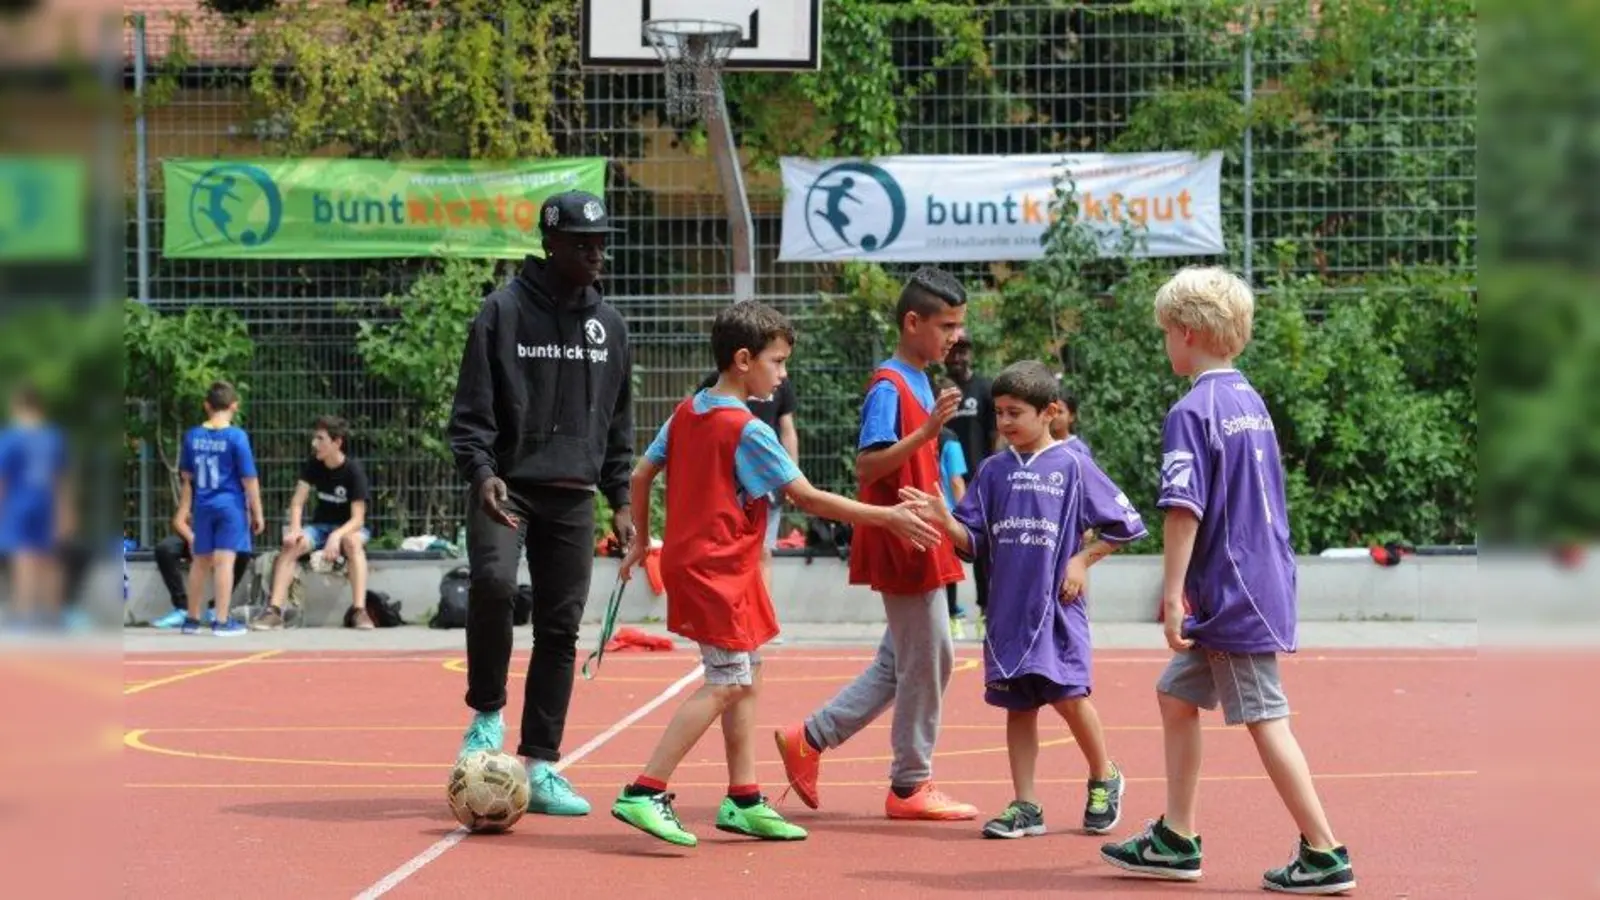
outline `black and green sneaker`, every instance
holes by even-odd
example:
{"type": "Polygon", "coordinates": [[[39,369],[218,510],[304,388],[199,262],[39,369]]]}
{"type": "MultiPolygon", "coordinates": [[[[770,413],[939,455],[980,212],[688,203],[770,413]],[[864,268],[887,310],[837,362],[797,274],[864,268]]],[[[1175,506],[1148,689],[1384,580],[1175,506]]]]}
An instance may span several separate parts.
{"type": "Polygon", "coordinates": [[[697,837],[684,829],[673,807],[674,794],[662,792],[631,795],[625,789],[612,806],[612,815],[619,820],[657,838],[679,846],[693,847],[697,845],[697,837]]]}
{"type": "Polygon", "coordinates": [[[791,841],[804,840],[807,836],[806,830],[785,820],[762,796],[759,802],[749,806],[740,806],[732,798],[724,797],[716,821],[716,828],[722,831],[771,841],[791,841]]]}
{"type": "Polygon", "coordinates": [[[1341,846],[1325,851],[1311,849],[1302,835],[1295,858],[1288,865],[1265,872],[1262,886],[1266,891],[1305,895],[1334,895],[1349,892],[1355,888],[1356,883],[1347,848],[1341,846]]]}
{"type": "Polygon", "coordinates": [[[1194,881],[1201,879],[1201,837],[1186,838],[1169,829],[1162,819],[1149,824],[1144,832],[1124,842],[1102,845],[1101,858],[1111,865],[1137,875],[1171,880],[1194,881]]]}
{"type": "Polygon", "coordinates": [[[1000,839],[1012,839],[1046,834],[1046,828],[1042,815],[1042,809],[1034,804],[1022,801],[1013,801],[1001,814],[985,823],[981,832],[985,838],[1000,839]]]}
{"type": "Polygon", "coordinates": [[[1088,834],[1101,835],[1108,834],[1119,824],[1121,815],[1121,803],[1124,792],[1124,780],[1122,770],[1114,765],[1112,778],[1105,780],[1091,779],[1088,783],[1087,799],[1083,819],[1083,828],[1088,834]]]}

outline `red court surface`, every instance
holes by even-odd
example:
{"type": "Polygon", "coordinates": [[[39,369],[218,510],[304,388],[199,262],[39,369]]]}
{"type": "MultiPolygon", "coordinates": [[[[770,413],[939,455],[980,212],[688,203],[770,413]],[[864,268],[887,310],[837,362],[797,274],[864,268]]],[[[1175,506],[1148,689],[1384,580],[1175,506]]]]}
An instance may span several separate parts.
{"type": "MultiPolygon", "coordinates": [[[[1258,894],[1261,870],[1287,860],[1297,834],[1262,772],[1246,730],[1222,728],[1220,714],[1209,716],[1200,812],[1206,877],[1194,886],[1119,878],[1097,858],[1101,839],[1076,832],[1084,800],[1084,763],[1060,721],[1047,722],[1040,771],[1049,835],[1014,841],[984,841],[978,822],[908,823],[884,819],[890,714],[824,759],[821,810],[808,810],[791,794],[781,808],[812,833],[805,842],[767,845],[716,831],[711,825],[727,779],[716,729],[696,747],[672,784],[685,825],[702,838],[698,849],[677,849],[634,831],[608,815],[615,792],[638,772],[682,695],[661,699],[675,683],[690,692],[697,656],[688,651],[608,655],[596,681],[578,681],[564,748],[574,758],[566,772],[596,807],[586,819],[526,816],[510,835],[460,837],[444,801],[444,785],[467,715],[460,653],[227,652],[129,655],[124,664],[124,790],[132,811],[123,896],[135,898],[456,897],[466,891],[553,897],[728,896],[743,889],[769,896],[1066,893],[1095,896],[1258,894]]],[[[1362,895],[1372,897],[1462,897],[1474,892],[1472,841],[1417,839],[1465,816],[1478,785],[1471,651],[1351,651],[1305,651],[1283,666],[1295,722],[1337,833],[1352,849],[1362,895]]],[[[1096,703],[1129,783],[1119,838],[1160,814],[1163,800],[1162,744],[1152,688],[1166,654],[1104,650],[1097,661],[1096,703]]],[[[1002,713],[982,703],[979,649],[960,645],[935,766],[939,785],[992,816],[1011,799],[1002,713]]],[[[759,768],[765,790],[775,798],[785,789],[770,727],[800,718],[869,664],[869,649],[783,647],[767,653],[759,768]]],[[[514,747],[525,654],[514,658],[507,739],[514,747]]]]}

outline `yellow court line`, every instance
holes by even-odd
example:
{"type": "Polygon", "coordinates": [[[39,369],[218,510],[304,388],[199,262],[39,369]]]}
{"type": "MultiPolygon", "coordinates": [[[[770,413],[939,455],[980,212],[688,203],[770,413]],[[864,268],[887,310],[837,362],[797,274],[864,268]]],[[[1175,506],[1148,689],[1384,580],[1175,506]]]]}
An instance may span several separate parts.
{"type": "Polygon", "coordinates": [[[154,688],[168,685],[265,659],[283,653],[283,649],[272,649],[195,669],[188,670],[164,677],[137,683],[124,688],[123,695],[133,695],[154,688]]]}
{"type": "MultiPolygon", "coordinates": [[[[443,784],[404,784],[388,783],[266,784],[241,782],[237,783],[125,783],[122,787],[131,789],[198,790],[224,790],[349,791],[370,789],[376,792],[387,793],[399,790],[439,791],[443,784]]],[[[1471,778],[1481,774],[1475,770],[1438,770],[1407,772],[1332,773],[1316,773],[1317,781],[1332,781],[1471,778]]],[[[1010,779],[955,779],[939,778],[940,785],[981,786],[1012,785],[1010,779]]],[[[1266,774],[1202,776],[1200,782],[1245,782],[1270,780],[1266,774]]],[[[873,781],[826,781],[828,788],[885,787],[882,779],[873,781]]],[[[673,782],[673,788],[701,788],[725,790],[727,786],[724,780],[713,782],[673,782]]],[[[1038,778],[1037,783],[1045,785],[1082,785],[1082,778],[1038,778]]],[[[1127,782],[1152,783],[1165,782],[1164,776],[1124,776],[1127,782]]],[[[574,781],[576,787],[593,789],[614,786],[608,783],[574,781]]]]}
{"type": "MultiPolygon", "coordinates": [[[[449,769],[454,762],[391,762],[354,759],[317,759],[245,756],[222,752],[198,751],[166,747],[150,743],[146,736],[156,733],[180,732],[186,729],[146,729],[131,729],[124,734],[123,743],[126,748],[153,754],[187,759],[265,765],[320,766],[343,768],[410,769],[449,769]]],[[[1004,744],[973,748],[942,750],[936,755],[942,759],[951,757],[1002,754],[1008,751],[1004,744]]],[[[569,767],[569,771],[589,770],[636,769],[638,762],[623,763],[579,763],[569,767]]],[[[830,766],[851,763],[879,763],[893,761],[891,755],[829,758],[830,766]]],[[[1119,725],[1103,727],[1105,731],[1160,731],[1162,725],[1119,725]]],[[[720,767],[726,763],[720,760],[684,761],[679,768],[720,767]]],[[[1068,737],[1040,741],[1041,748],[1071,745],[1075,740],[1068,737]]],[[[1222,732],[1240,730],[1224,725],[1201,726],[1203,731],[1222,732]]],[[[763,766],[782,765],[779,760],[759,760],[757,764],[763,766]]],[[[389,730],[405,730],[390,726],[389,730]]]]}
{"type": "Polygon", "coordinates": [[[13,658],[3,661],[6,668],[22,672],[61,687],[67,687],[86,694],[93,694],[109,698],[116,695],[117,679],[115,673],[108,668],[104,677],[87,676],[78,668],[47,664],[40,660],[26,661],[20,658],[13,658]]]}
{"type": "MultiPolygon", "coordinates": [[[[762,684],[814,682],[846,682],[859,677],[859,671],[835,675],[791,676],[773,676],[763,675],[762,684]]],[[[593,682],[630,683],[658,683],[668,676],[643,677],[636,676],[597,675],[593,682]]],[[[970,658],[958,661],[952,669],[952,674],[978,670],[981,666],[981,660],[970,658]]],[[[466,659],[457,658],[443,661],[443,666],[446,670],[461,674],[467,674],[466,659]]],[[[526,678],[526,673],[510,670],[507,678],[526,678]]]]}

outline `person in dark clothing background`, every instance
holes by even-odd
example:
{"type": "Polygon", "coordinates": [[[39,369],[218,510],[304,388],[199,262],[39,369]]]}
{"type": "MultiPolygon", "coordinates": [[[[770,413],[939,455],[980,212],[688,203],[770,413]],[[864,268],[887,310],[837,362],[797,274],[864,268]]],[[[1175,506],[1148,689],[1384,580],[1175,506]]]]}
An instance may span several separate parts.
{"type": "Polygon", "coordinates": [[[526,759],[532,788],[528,812],[585,816],[591,806],[551,764],[559,759],[573,683],[576,644],[594,562],[595,490],[603,493],[613,511],[612,530],[625,550],[632,541],[629,483],[633,461],[630,339],[620,313],[603,299],[597,284],[611,227],[601,199],[575,190],[547,199],[539,214],[546,259],[526,258],[517,276],[487,296],[468,333],[447,436],[460,474],[470,483],[467,546],[471,576],[467,625],[468,690],[464,701],[475,713],[459,753],[503,748],[507,677],[513,643],[519,545],[525,544],[533,591],[533,626],[537,650],[528,666],[518,754],[526,759]]]}
{"type": "MultiPolygon", "coordinates": [[[[975,478],[980,463],[998,449],[999,439],[992,396],[992,383],[989,378],[975,373],[973,367],[974,346],[970,334],[963,327],[945,358],[945,372],[963,395],[956,411],[947,426],[956,435],[964,452],[969,478],[975,478]]],[[[974,564],[974,579],[977,603],[981,614],[987,603],[987,567],[980,557],[974,564]]]]}

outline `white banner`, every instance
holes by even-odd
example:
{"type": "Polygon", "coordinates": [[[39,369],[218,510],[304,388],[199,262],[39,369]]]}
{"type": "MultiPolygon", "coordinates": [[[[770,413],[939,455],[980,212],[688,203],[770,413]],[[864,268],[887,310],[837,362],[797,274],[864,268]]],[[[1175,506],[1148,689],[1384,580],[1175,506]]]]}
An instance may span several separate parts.
{"type": "Polygon", "coordinates": [[[1039,258],[1055,199],[1055,181],[1064,165],[1075,179],[1080,219],[1098,235],[1104,256],[1117,254],[1130,225],[1138,241],[1131,255],[1156,257],[1224,254],[1221,216],[1220,175],[1223,154],[1150,153],[1004,156],[900,156],[875,159],[781,159],[785,197],[779,262],[805,262],[856,260],[907,262],[1013,261],[1039,258]]]}

